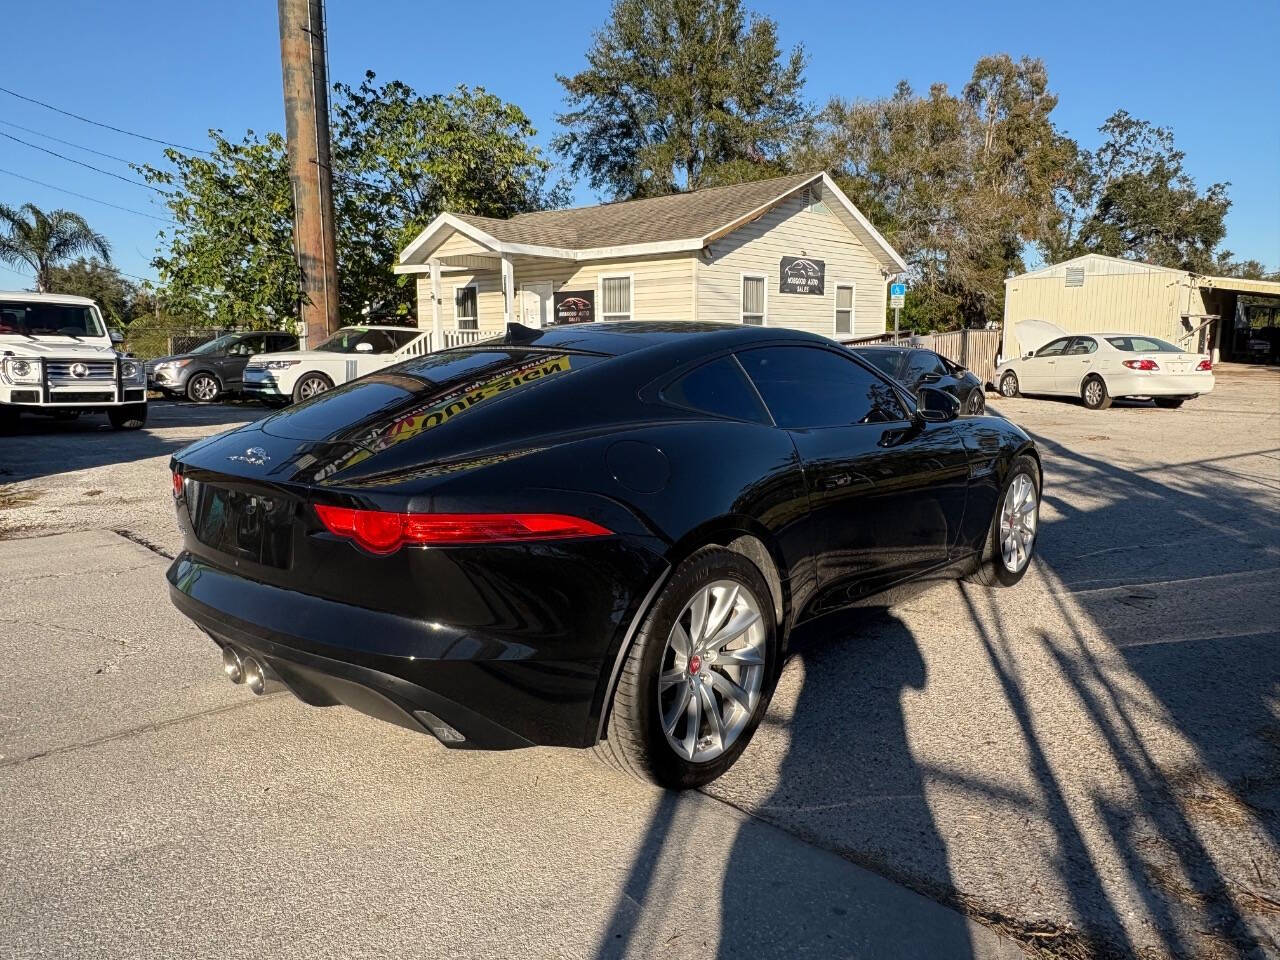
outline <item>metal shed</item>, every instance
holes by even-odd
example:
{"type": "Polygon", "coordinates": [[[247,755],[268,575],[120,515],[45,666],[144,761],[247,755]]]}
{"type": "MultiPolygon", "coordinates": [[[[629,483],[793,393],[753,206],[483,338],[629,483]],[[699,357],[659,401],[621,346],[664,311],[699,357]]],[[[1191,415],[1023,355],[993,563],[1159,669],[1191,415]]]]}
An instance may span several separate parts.
{"type": "Polygon", "coordinates": [[[1016,336],[1019,322],[1031,319],[1051,322],[1069,332],[1121,330],[1157,336],[1191,350],[1213,353],[1215,359],[1245,359],[1257,351],[1260,338],[1270,344],[1269,358],[1274,358],[1276,321],[1280,314],[1280,283],[1210,276],[1097,254],[1089,254],[1007,279],[1002,356],[1019,356],[1024,351],[1016,336]]]}

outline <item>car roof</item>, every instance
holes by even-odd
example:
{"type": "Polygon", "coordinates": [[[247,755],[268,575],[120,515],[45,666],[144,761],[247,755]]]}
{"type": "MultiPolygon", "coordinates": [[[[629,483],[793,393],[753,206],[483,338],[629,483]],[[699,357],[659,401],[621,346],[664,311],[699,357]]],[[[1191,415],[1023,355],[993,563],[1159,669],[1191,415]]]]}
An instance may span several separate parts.
{"type": "Polygon", "coordinates": [[[87,306],[96,305],[96,301],[90,298],[67,294],[38,293],[29,291],[0,291],[0,299],[11,301],[57,303],[73,305],[83,305],[87,306]]]}
{"type": "Polygon", "coordinates": [[[673,320],[669,321],[631,321],[599,322],[551,327],[540,329],[511,324],[503,337],[468,345],[472,349],[482,349],[488,345],[511,344],[543,348],[568,349],[614,356],[665,346],[676,346],[710,350],[764,344],[783,341],[808,341],[819,345],[840,346],[826,337],[797,330],[730,323],[673,320]]]}

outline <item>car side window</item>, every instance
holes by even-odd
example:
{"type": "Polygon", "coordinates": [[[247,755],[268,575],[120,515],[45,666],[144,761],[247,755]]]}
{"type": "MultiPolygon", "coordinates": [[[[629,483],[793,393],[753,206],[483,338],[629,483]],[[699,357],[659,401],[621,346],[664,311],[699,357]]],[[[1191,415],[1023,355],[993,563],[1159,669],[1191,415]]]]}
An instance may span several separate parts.
{"type": "Polygon", "coordinates": [[[906,409],[890,384],[863,367],[850,357],[817,347],[789,345],[756,348],[739,353],[738,357],[779,427],[799,429],[901,421],[908,419],[906,409]]]}
{"type": "Polygon", "coordinates": [[[913,387],[919,384],[922,379],[929,374],[936,374],[940,377],[946,375],[948,371],[937,355],[930,351],[924,350],[918,350],[912,352],[902,381],[913,387]]]}
{"type": "Polygon", "coordinates": [[[725,356],[699,366],[663,389],[661,397],[667,403],[731,419],[769,423],[769,417],[762,404],[759,397],[736,360],[731,356],[725,356]]]}
{"type": "Polygon", "coordinates": [[[1071,339],[1071,338],[1064,337],[1053,341],[1039,349],[1035,354],[1036,357],[1048,357],[1062,355],[1071,339]]]}
{"type": "Polygon", "coordinates": [[[855,352],[863,359],[890,377],[897,378],[899,367],[904,351],[891,349],[869,349],[855,352]]]}
{"type": "Polygon", "coordinates": [[[246,337],[241,340],[239,346],[239,354],[250,356],[264,352],[265,335],[253,335],[255,336],[246,337]]]}
{"type": "Polygon", "coordinates": [[[1094,353],[1097,349],[1097,343],[1092,337],[1076,337],[1071,342],[1064,355],[1085,355],[1094,353]]]}
{"type": "Polygon", "coordinates": [[[274,335],[269,338],[268,348],[269,352],[285,351],[295,349],[296,345],[296,341],[292,336],[286,335],[274,335]]]}

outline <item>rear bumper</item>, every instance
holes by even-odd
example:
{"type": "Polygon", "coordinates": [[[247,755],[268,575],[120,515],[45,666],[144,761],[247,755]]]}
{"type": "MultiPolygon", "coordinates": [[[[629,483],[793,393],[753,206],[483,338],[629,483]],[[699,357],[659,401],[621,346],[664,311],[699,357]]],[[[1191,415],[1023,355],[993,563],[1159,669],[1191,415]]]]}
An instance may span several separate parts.
{"type": "Polygon", "coordinates": [[[1125,374],[1106,376],[1108,391],[1113,397],[1136,396],[1192,396],[1210,393],[1215,385],[1214,375],[1208,372],[1200,373],[1173,374],[1132,372],[1125,374]]]}
{"type": "Polygon", "coordinates": [[[364,608],[254,581],[184,551],[167,571],[173,603],[221,646],[232,645],[243,655],[257,656],[300,700],[318,706],[343,704],[380,719],[431,734],[452,748],[505,749],[535,745],[588,746],[595,740],[604,684],[625,630],[640,602],[638,595],[617,612],[625,615],[598,624],[599,646],[585,654],[580,646],[573,659],[555,659],[554,652],[434,621],[364,608]]]}

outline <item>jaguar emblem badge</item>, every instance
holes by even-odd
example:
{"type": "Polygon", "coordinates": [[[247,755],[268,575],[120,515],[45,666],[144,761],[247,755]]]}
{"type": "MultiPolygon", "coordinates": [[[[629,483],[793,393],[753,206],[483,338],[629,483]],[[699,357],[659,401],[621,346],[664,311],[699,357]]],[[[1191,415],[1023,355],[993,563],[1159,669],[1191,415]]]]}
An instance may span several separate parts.
{"type": "Polygon", "coordinates": [[[250,447],[241,454],[229,456],[227,460],[245,462],[254,465],[263,465],[271,458],[263,448],[259,447],[250,447]]]}
{"type": "Polygon", "coordinates": [[[84,362],[77,362],[71,365],[70,370],[72,377],[79,379],[83,379],[87,377],[89,373],[89,368],[84,362]]]}

